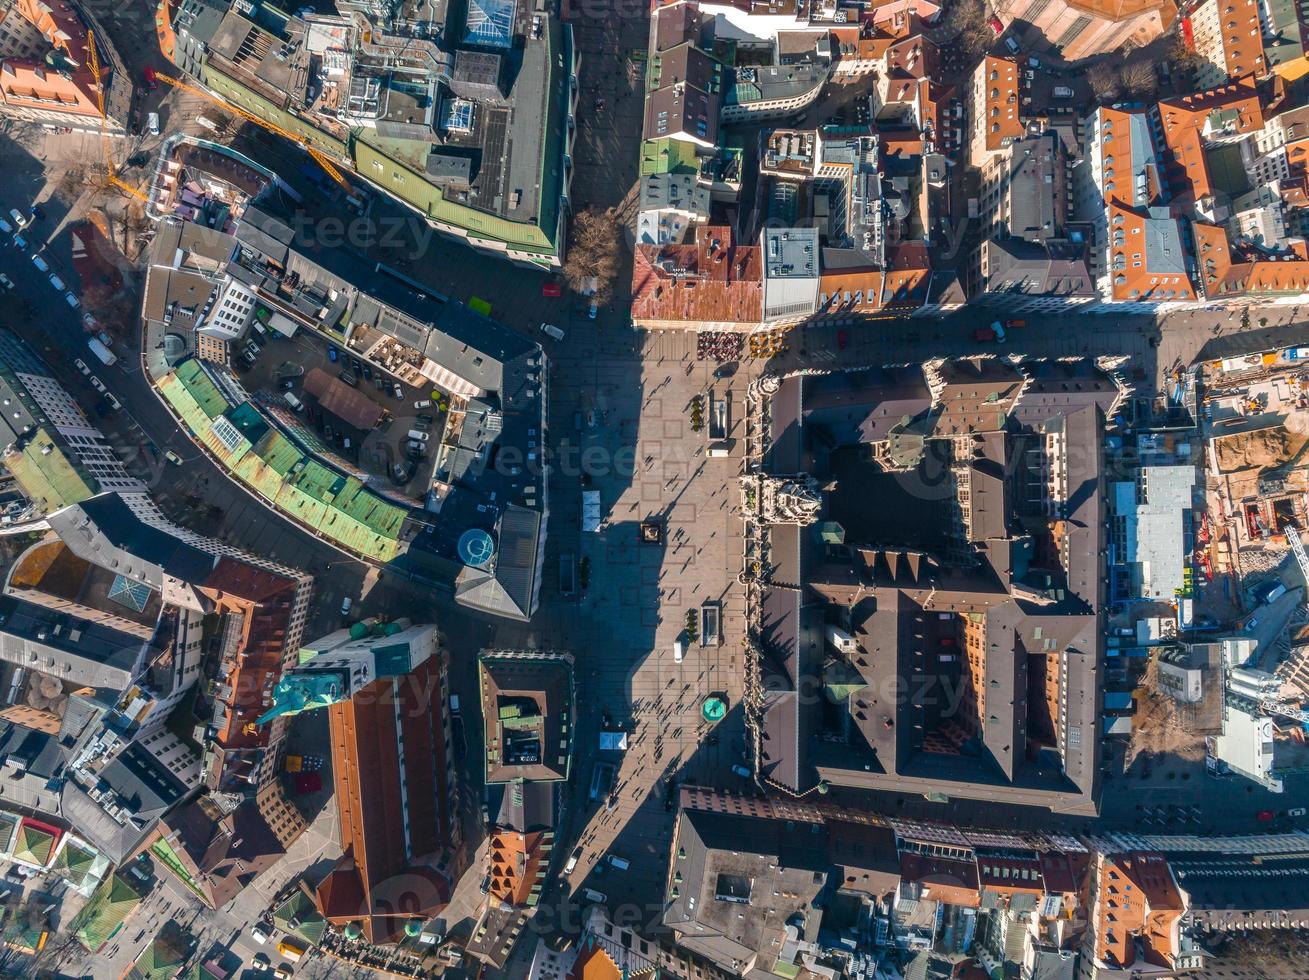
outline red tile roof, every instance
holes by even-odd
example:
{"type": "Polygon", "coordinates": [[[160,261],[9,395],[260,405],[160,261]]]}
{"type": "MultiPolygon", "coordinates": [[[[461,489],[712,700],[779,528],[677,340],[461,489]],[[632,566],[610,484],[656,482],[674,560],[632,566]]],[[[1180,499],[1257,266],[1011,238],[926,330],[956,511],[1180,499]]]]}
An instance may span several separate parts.
{"type": "Polygon", "coordinates": [[[1213,0],[1219,7],[1218,14],[1220,34],[1222,38],[1227,73],[1230,78],[1238,78],[1252,73],[1262,75],[1265,67],[1258,0],[1213,0]]]}
{"type": "Polygon", "coordinates": [[[762,258],[759,246],[734,245],[730,226],[697,228],[696,243],[687,245],[641,245],[637,247],[634,264],[632,318],[638,324],[671,322],[755,325],[761,321],[763,289],[762,258]]]}
{"type": "Polygon", "coordinates": [[[1122,302],[1195,300],[1195,290],[1186,272],[1178,219],[1166,214],[1152,214],[1145,209],[1129,208],[1114,201],[1109,204],[1109,263],[1113,298],[1122,302]]]}
{"type": "Polygon", "coordinates": [[[1309,292],[1309,247],[1303,239],[1290,239],[1285,242],[1289,249],[1289,253],[1275,259],[1253,249],[1244,255],[1235,250],[1224,227],[1195,222],[1192,226],[1196,244],[1197,260],[1204,294],[1208,299],[1252,293],[1296,293],[1309,292]]]}
{"type": "Polygon", "coordinates": [[[432,917],[449,901],[450,882],[433,867],[449,840],[449,801],[445,800],[444,749],[439,702],[423,694],[439,688],[440,657],[432,657],[402,679],[385,678],[371,683],[352,698],[329,707],[334,782],[343,857],[317,890],[320,912],[336,925],[358,920],[368,941],[385,942],[399,934],[409,916],[432,917]],[[397,889],[409,897],[398,903],[397,889]],[[403,766],[400,754],[401,740],[404,746],[403,766]],[[409,914],[391,914],[399,908],[409,914]]]}
{"type": "Polygon", "coordinates": [[[986,150],[999,150],[1008,140],[1022,137],[1024,130],[1020,115],[1019,70],[1014,59],[988,55],[976,70],[981,76],[982,105],[974,108],[978,113],[977,124],[981,126],[986,150]]]}
{"type": "Polygon", "coordinates": [[[1235,130],[1240,133],[1248,133],[1263,129],[1264,123],[1261,102],[1252,77],[1247,77],[1218,88],[1158,103],[1158,111],[1164,134],[1164,142],[1173,157],[1167,175],[1176,202],[1198,201],[1213,194],[1213,187],[1203,149],[1206,127],[1213,112],[1235,112],[1235,130]]]}
{"type": "Polygon", "coordinates": [[[1104,857],[1098,875],[1095,915],[1095,957],[1097,961],[1125,969],[1136,961],[1135,937],[1142,939],[1145,961],[1157,966],[1170,967],[1177,953],[1176,924],[1185,910],[1185,905],[1166,858],[1162,854],[1145,852],[1104,857]]]}

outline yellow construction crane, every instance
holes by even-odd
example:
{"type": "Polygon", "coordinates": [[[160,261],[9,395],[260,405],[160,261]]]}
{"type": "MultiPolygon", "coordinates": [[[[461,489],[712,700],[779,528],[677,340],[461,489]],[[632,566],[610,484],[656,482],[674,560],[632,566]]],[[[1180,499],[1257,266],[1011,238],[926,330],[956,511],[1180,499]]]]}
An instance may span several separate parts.
{"type": "Polygon", "coordinates": [[[289,140],[297,145],[307,153],[344,189],[353,193],[353,189],[329,157],[311,145],[305,137],[278,126],[206,90],[174,78],[162,73],[156,72],[155,76],[158,80],[181,90],[201,97],[223,109],[274,134],[289,140]]]}
{"type": "Polygon", "coordinates": [[[148,200],[147,195],[118,177],[112,156],[109,139],[105,130],[106,120],[104,85],[102,81],[102,74],[95,43],[94,31],[87,31],[87,51],[89,66],[92,72],[96,87],[99,112],[99,125],[101,141],[109,184],[121,190],[144,203],[148,200]]]}

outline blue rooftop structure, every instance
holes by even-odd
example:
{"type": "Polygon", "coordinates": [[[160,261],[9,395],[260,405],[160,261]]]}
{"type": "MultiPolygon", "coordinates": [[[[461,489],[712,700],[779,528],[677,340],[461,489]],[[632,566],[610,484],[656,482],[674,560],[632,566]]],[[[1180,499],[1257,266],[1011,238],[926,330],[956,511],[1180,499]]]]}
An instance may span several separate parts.
{"type": "Polygon", "coordinates": [[[469,0],[464,40],[468,44],[503,49],[512,47],[515,9],[515,0],[469,0]]]}

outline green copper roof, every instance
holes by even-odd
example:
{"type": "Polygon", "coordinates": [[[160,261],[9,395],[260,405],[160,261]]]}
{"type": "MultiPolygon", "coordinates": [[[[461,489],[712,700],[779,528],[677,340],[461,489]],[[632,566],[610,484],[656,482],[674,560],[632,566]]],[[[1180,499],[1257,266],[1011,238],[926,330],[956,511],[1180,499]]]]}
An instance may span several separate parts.
{"type": "Polygon", "coordinates": [[[92,852],[76,844],[69,841],[60,852],[55,863],[55,869],[73,885],[77,886],[83,883],[94,862],[96,855],[92,852]]]}
{"type": "Polygon", "coordinates": [[[178,381],[207,416],[212,420],[230,407],[229,403],[203,369],[200,360],[190,358],[178,364],[174,372],[178,381]]]}
{"type": "Polygon", "coordinates": [[[297,887],[286,902],[273,912],[274,923],[285,932],[297,934],[311,946],[318,945],[326,929],[326,922],[317,910],[312,899],[297,887]]]}
{"type": "Polygon", "coordinates": [[[93,479],[82,472],[72,457],[66,454],[44,429],[38,429],[20,452],[10,454],[4,461],[26,496],[43,512],[50,512],[90,498],[97,492],[93,479]]]}
{"type": "Polygon", "coordinates": [[[378,646],[373,648],[376,677],[393,677],[407,674],[411,668],[411,652],[408,643],[401,643],[384,646],[378,646]]]}
{"type": "Polygon", "coordinates": [[[20,826],[16,844],[13,852],[14,858],[43,868],[49,860],[55,843],[55,837],[24,822],[20,826]]]}
{"type": "Polygon", "coordinates": [[[141,954],[126,974],[127,980],[170,980],[178,975],[186,959],[187,940],[181,930],[170,922],[159,932],[141,954]]]}
{"type": "Polygon", "coordinates": [[[663,138],[663,139],[643,141],[641,148],[640,172],[642,176],[669,173],[695,174],[699,172],[700,167],[694,147],[685,141],[663,138]]]}
{"type": "Polygon", "coordinates": [[[349,695],[349,686],[345,671],[296,671],[284,675],[274,687],[272,708],[255,721],[260,726],[277,717],[294,715],[307,711],[325,707],[346,699],[349,695]]]}
{"type": "Polygon", "coordinates": [[[140,903],[140,896],[126,879],[115,873],[103,881],[71,924],[73,934],[79,943],[92,952],[96,951],[121,928],[122,924],[140,903]]]}

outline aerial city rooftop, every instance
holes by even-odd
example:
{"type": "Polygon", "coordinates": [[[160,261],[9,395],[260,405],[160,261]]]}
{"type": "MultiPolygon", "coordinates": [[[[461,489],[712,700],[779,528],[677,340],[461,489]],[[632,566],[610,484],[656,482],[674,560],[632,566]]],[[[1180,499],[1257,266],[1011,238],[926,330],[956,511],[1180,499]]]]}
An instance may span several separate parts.
{"type": "Polygon", "coordinates": [[[0,975],[120,978],[353,976],[723,980],[1108,980],[1300,977],[1309,954],[1309,319],[1309,29],[1299,6],[1275,0],[894,0],[664,0],[632,6],[517,0],[312,0],[289,11],[264,0],[0,1],[0,949],[0,975]]]}

